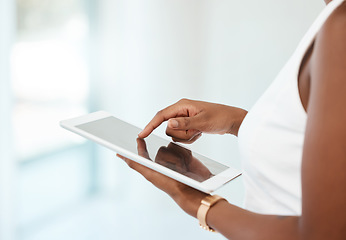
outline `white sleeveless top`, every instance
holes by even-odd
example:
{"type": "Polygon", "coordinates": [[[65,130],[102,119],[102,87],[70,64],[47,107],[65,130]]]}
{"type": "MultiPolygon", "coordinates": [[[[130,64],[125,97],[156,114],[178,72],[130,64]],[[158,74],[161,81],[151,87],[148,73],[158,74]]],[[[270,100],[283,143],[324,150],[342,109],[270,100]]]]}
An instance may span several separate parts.
{"type": "Polygon", "coordinates": [[[317,33],[326,20],[330,15],[344,0],[334,0],[328,4],[315,21],[299,44],[295,52],[281,71],[275,80],[246,116],[241,126],[238,134],[240,151],[242,157],[244,172],[243,177],[246,190],[245,201],[245,208],[254,212],[268,214],[301,215],[301,168],[303,145],[307,116],[300,99],[298,87],[298,76],[301,62],[307,50],[315,38],[317,33]]]}

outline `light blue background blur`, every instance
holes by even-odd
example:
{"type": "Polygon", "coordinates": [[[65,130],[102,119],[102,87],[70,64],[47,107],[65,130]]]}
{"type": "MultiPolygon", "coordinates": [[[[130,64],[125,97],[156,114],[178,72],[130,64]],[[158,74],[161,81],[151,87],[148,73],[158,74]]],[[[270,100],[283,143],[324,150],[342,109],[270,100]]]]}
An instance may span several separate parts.
{"type": "MultiPolygon", "coordinates": [[[[248,0],[244,1],[216,0],[84,0],[66,1],[0,0],[0,240],[23,240],[146,239],[223,239],[221,235],[208,233],[200,229],[196,220],[186,215],[168,197],[127,167],[112,152],[89,143],[58,127],[59,120],[95,110],[105,110],[143,128],[157,111],[183,98],[197,99],[227,104],[249,109],[273,80],[307,29],[324,5],[323,0],[248,0]]],[[[236,138],[231,136],[213,136],[207,135],[192,145],[192,149],[225,163],[241,169],[236,138]]],[[[242,179],[238,178],[216,192],[225,197],[232,203],[241,206],[244,194],[242,179]]],[[[155,133],[165,137],[163,125],[155,133]]]]}

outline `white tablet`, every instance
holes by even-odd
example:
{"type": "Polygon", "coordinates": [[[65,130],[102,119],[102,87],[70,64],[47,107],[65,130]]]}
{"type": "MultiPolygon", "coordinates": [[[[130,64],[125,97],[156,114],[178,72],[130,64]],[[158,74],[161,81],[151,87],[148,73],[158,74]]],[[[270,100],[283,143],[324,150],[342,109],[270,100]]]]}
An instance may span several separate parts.
{"type": "Polygon", "coordinates": [[[99,111],[75,118],[61,121],[60,125],[66,129],[98,143],[124,156],[174,179],[206,193],[211,193],[223,185],[242,174],[240,171],[225,165],[189,150],[181,145],[166,140],[153,134],[144,139],[139,139],[138,134],[141,129],[119,119],[104,111],[99,111]],[[140,153],[137,152],[140,148],[140,153]]]}

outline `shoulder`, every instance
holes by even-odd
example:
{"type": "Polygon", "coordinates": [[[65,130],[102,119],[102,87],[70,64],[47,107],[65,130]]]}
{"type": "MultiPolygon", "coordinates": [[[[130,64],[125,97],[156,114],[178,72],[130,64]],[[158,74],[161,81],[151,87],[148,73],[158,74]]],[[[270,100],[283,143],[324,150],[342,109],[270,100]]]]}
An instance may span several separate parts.
{"type": "MultiPolygon", "coordinates": [[[[323,29],[324,28],[325,28],[329,30],[341,30],[340,28],[346,27],[346,1],[345,1],[338,7],[337,7],[329,17],[324,25],[323,29]]],[[[342,30],[346,30],[345,28],[342,30]]]]}
{"type": "MultiPolygon", "coordinates": [[[[345,83],[346,75],[346,2],[344,2],[330,15],[316,36],[312,58],[311,74],[312,80],[314,80],[320,79],[325,83],[326,80],[329,84],[333,84],[333,82],[339,84],[341,79],[345,83]]],[[[317,81],[312,81],[312,84],[316,83],[317,81]]]]}
{"type": "MultiPolygon", "coordinates": [[[[310,71],[311,83],[309,103],[310,112],[313,108],[311,104],[315,103],[316,110],[321,110],[325,113],[334,108],[333,107],[329,109],[330,106],[337,106],[346,109],[342,106],[346,100],[346,95],[344,94],[346,91],[346,2],[344,2],[330,15],[318,33],[315,40],[313,52],[311,58],[311,64],[310,71]],[[323,109],[321,108],[322,104],[326,107],[323,109]]],[[[346,121],[346,111],[345,112],[345,119],[346,121]]]]}
{"type": "Polygon", "coordinates": [[[346,50],[346,1],[343,3],[331,14],[323,25],[316,38],[316,41],[323,41],[323,44],[327,44],[332,47],[338,47],[345,48],[346,50]],[[335,46],[338,42],[340,45],[335,46]]]}
{"type": "Polygon", "coordinates": [[[336,23],[336,22],[341,23],[341,22],[346,20],[346,1],[345,1],[339,5],[333,12],[328,19],[328,21],[336,23]]]}

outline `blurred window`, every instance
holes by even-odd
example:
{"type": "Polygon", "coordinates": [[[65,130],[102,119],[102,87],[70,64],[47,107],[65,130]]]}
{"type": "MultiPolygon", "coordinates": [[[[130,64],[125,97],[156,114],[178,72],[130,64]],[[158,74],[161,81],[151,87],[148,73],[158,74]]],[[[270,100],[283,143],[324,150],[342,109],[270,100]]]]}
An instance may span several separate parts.
{"type": "Polygon", "coordinates": [[[89,55],[89,13],[86,7],[89,0],[16,0],[17,21],[16,36],[11,54],[11,71],[13,95],[13,137],[14,148],[18,165],[17,193],[18,199],[16,203],[17,217],[19,239],[36,239],[35,235],[64,215],[68,215],[70,207],[92,196],[95,183],[94,148],[84,142],[82,138],[63,129],[59,125],[60,120],[84,114],[89,111],[89,88],[90,84],[88,63],[89,55]]]}
{"type": "Polygon", "coordinates": [[[25,161],[71,145],[80,142],[80,138],[68,135],[59,127],[59,120],[72,116],[85,113],[87,109],[88,92],[89,84],[86,57],[88,30],[87,14],[82,0],[17,0],[17,36],[12,53],[11,64],[12,80],[14,95],[14,136],[17,159],[25,161]],[[65,136],[69,137],[67,141],[65,136]]]}

